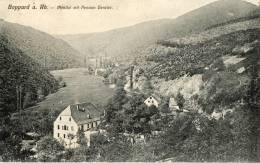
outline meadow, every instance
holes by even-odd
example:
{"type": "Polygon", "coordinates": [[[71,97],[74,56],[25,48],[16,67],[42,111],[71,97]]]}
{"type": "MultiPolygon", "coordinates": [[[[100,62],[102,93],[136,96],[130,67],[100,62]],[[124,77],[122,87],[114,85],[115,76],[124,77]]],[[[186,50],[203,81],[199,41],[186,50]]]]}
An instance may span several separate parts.
{"type": "Polygon", "coordinates": [[[61,88],[56,92],[46,97],[43,101],[32,107],[27,109],[38,110],[44,110],[48,109],[55,110],[62,110],[66,107],[71,104],[89,102],[93,103],[94,105],[101,106],[105,105],[110,97],[112,97],[113,93],[113,89],[112,89],[105,85],[102,81],[102,77],[90,75],[88,75],[87,70],[83,68],[76,68],[72,69],[59,70],[51,71],[51,73],[57,79],[61,77],[66,84],[66,87],[61,88]]]}

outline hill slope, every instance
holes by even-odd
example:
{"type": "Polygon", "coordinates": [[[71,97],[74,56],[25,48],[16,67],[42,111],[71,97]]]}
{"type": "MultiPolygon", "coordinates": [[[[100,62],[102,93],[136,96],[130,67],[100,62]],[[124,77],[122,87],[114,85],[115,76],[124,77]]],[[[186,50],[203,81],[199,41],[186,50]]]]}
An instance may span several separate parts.
{"type": "Polygon", "coordinates": [[[30,57],[43,66],[46,65],[46,68],[51,69],[61,69],[69,67],[74,67],[80,65],[79,52],[74,49],[67,43],[62,40],[57,39],[51,36],[46,33],[36,30],[32,28],[0,20],[0,34],[4,37],[11,43],[19,49],[26,55],[30,57]]]}
{"type": "Polygon", "coordinates": [[[23,108],[34,104],[38,100],[39,96],[45,96],[54,91],[58,89],[58,83],[50,73],[46,70],[45,70],[37,63],[31,58],[26,55],[17,48],[4,37],[0,34],[0,117],[7,115],[11,112],[14,112],[17,108],[17,86],[21,86],[21,94],[22,98],[21,103],[23,108]]]}
{"type": "Polygon", "coordinates": [[[116,57],[125,56],[133,56],[138,54],[138,51],[143,49],[150,44],[154,43],[158,40],[162,40],[169,39],[175,37],[182,37],[193,33],[197,33],[202,31],[217,24],[228,22],[235,19],[248,16],[252,12],[258,8],[255,5],[241,0],[221,0],[195,10],[186,14],[175,19],[166,19],[146,22],[138,24],[133,26],[100,33],[86,34],[73,35],[63,36],[58,36],[66,41],[83,54],[89,56],[105,55],[110,56],[116,57]]]}
{"type": "Polygon", "coordinates": [[[170,79],[174,79],[184,75],[185,74],[197,74],[203,73],[205,67],[209,66],[223,56],[232,54],[234,49],[238,46],[242,46],[247,43],[250,43],[256,40],[260,39],[258,36],[259,34],[259,28],[254,29],[250,29],[237,31],[227,34],[222,35],[213,39],[203,42],[195,44],[191,44],[183,45],[183,47],[176,48],[174,43],[172,46],[173,48],[172,50],[170,44],[166,45],[168,46],[163,45],[159,45],[155,48],[158,51],[147,57],[148,62],[154,62],[155,64],[154,66],[150,66],[147,70],[151,76],[155,76],[161,78],[170,79]]]}

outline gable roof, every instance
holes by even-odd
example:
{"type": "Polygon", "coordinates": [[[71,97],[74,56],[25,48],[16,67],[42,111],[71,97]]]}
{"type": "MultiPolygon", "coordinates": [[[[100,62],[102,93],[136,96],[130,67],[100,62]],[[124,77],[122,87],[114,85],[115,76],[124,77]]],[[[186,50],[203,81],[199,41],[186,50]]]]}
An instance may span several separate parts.
{"type": "Polygon", "coordinates": [[[160,103],[161,101],[160,95],[155,93],[151,94],[146,100],[147,100],[151,97],[155,99],[156,101],[160,103]]]}
{"type": "Polygon", "coordinates": [[[70,105],[71,115],[72,117],[78,125],[79,124],[88,123],[88,122],[97,120],[101,115],[103,112],[104,111],[100,108],[95,107],[93,104],[89,103],[82,103],[80,104],[76,104],[70,105]]]}

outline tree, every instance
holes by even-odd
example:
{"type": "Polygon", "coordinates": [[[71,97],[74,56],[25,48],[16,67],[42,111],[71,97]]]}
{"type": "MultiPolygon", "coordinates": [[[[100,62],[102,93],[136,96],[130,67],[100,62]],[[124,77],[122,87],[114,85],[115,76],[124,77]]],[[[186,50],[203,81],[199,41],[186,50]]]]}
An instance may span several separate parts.
{"type": "Polygon", "coordinates": [[[218,71],[223,71],[225,69],[225,65],[222,58],[218,58],[213,64],[211,68],[218,71]]]}
{"type": "Polygon", "coordinates": [[[62,153],[64,150],[64,146],[57,141],[57,140],[50,136],[46,136],[42,138],[42,139],[38,141],[37,146],[38,161],[60,161],[61,158],[60,157],[62,153]]]}
{"type": "Polygon", "coordinates": [[[130,158],[131,158],[132,149],[131,147],[131,143],[125,136],[119,135],[114,139],[110,142],[110,143],[103,146],[104,148],[102,149],[104,149],[101,154],[101,159],[100,157],[99,161],[117,161],[123,162],[121,161],[126,161],[130,158]]]}
{"type": "Polygon", "coordinates": [[[171,112],[170,108],[169,107],[169,102],[170,98],[166,98],[168,99],[163,100],[161,106],[160,104],[160,109],[162,113],[166,113],[166,114],[171,112]]]}
{"type": "Polygon", "coordinates": [[[87,145],[87,141],[88,141],[84,133],[83,129],[79,129],[77,132],[77,143],[82,146],[86,146],[87,145]]]}
{"type": "Polygon", "coordinates": [[[104,148],[109,142],[107,138],[107,137],[102,134],[98,133],[99,134],[91,135],[91,138],[90,151],[92,151],[90,155],[90,158],[98,160],[101,156],[101,155],[104,151],[104,148]]]}
{"type": "Polygon", "coordinates": [[[70,139],[69,146],[70,147],[72,143],[71,142],[76,136],[73,134],[69,133],[68,136],[69,141],[70,139]]]}
{"type": "Polygon", "coordinates": [[[251,144],[252,148],[251,149],[252,153],[251,157],[253,158],[257,158],[258,156],[258,160],[260,159],[259,157],[260,157],[258,153],[257,152],[257,144],[259,137],[260,134],[258,130],[259,130],[260,122],[259,118],[260,114],[260,85],[260,81],[259,72],[260,66],[258,62],[260,58],[259,53],[260,55],[260,45],[257,45],[252,52],[252,54],[249,54],[250,56],[248,60],[249,60],[249,64],[248,66],[249,68],[250,84],[248,88],[248,90],[246,100],[248,106],[251,112],[252,116],[251,123],[252,121],[252,126],[251,131],[252,133],[250,137],[251,137],[251,144]]]}
{"type": "Polygon", "coordinates": [[[126,91],[124,89],[124,84],[123,79],[118,79],[116,84],[116,88],[115,93],[113,97],[113,102],[118,104],[120,108],[126,101],[126,91]]]}
{"type": "Polygon", "coordinates": [[[120,124],[116,122],[120,121],[120,116],[119,118],[118,112],[123,110],[123,105],[127,102],[126,91],[124,89],[124,83],[122,78],[121,77],[118,81],[117,79],[116,90],[114,96],[110,99],[106,107],[105,112],[106,110],[105,119],[106,123],[112,125],[110,124],[114,123],[114,129],[118,128],[116,127],[117,125],[119,129],[120,128],[120,124]],[[118,124],[115,124],[116,123],[118,124]]]}
{"type": "Polygon", "coordinates": [[[182,109],[183,109],[185,101],[184,97],[183,96],[179,91],[176,97],[176,100],[177,104],[181,110],[182,109]]]}
{"type": "Polygon", "coordinates": [[[6,161],[22,161],[26,157],[27,153],[23,153],[21,152],[22,146],[22,138],[23,134],[21,124],[19,120],[13,120],[11,121],[9,117],[6,117],[2,118],[2,124],[0,128],[0,136],[0,155],[1,155],[3,160],[6,161]]]}
{"type": "Polygon", "coordinates": [[[146,79],[146,80],[143,85],[143,92],[147,95],[151,95],[153,93],[153,89],[154,89],[150,80],[151,79],[146,79]]]}
{"type": "Polygon", "coordinates": [[[247,88],[249,84],[249,80],[248,76],[244,75],[237,74],[236,72],[223,71],[221,72],[212,72],[211,76],[205,86],[203,90],[201,90],[201,94],[198,101],[200,105],[201,105],[203,110],[210,114],[215,110],[213,109],[219,109],[223,108],[228,105],[233,104],[245,98],[247,93],[247,88]]]}
{"type": "Polygon", "coordinates": [[[134,162],[154,162],[158,159],[157,158],[154,154],[154,148],[156,148],[158,144],[158,143],[149,141],[146,143],[137,143],[132,146],[132,148],[131,159],[127,161],[134,162]]]}
{"type": "Polygon", "coordinates": [[[88,148],[85,146],[80,146],[80,147],[73,149],[71,157],[67,159],[68,161],[73,162],[84,162],[88,161],[87,159],[87,155],[86,155],[88,148]]]}
{"type": "Polygon", "coordinates": [[[10,135],[4,139],[3,143],[1,143],[0,148],[0,155],[1,155],[3,160],[6,161],[19,161],[23,160],[23,158],[21,154],[21,145],[22,139],[19,137],[15,135],[12,136],[10,135]]]}

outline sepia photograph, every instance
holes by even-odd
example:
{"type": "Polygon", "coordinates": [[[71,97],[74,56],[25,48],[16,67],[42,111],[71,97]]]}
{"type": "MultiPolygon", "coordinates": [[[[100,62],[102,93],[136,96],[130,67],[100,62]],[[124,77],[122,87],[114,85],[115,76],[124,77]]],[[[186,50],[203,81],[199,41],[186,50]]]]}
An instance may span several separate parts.
{"type": "Polygon", "coordinates": [[[260,0],[0,0],[0,162],[200,162],[260,162],[260,0]]]}

